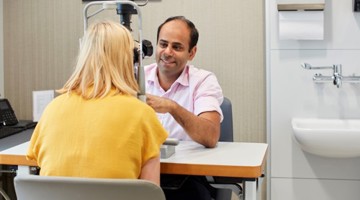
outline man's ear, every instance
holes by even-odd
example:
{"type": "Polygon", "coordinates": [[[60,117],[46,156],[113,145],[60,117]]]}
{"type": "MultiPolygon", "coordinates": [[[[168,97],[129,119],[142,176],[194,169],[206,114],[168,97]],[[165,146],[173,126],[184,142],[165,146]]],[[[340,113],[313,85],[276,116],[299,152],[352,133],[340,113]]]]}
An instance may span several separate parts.
{"type": "Polygon", "coordinates": [[[195,56],[197,50],[197,46],[195,46],[190,50],[189,57],[190,62],[195,56]]]}

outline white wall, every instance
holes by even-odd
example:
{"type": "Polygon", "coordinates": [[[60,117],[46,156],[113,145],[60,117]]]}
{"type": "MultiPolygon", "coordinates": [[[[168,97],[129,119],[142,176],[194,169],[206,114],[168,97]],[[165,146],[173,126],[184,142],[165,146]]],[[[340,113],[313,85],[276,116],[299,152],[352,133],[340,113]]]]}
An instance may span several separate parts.
{"type": "Polygon", "coordinates": [[[3,97],[4,97],[4,52],[3,47],[4,49],[3,38],[3,0],[0,0],[0,35],[0,98],[3,97]]]}
{"type": "Polygon", "coordinates": [[[318,84],[313,83],[312,78],[315,73],[321,73],[325,75],[332,75],[332,70],[305,70],[299,65],[304,62],[319,66],[342,64],[344,77],[354,74],[360,75],[360,13],[353,13],[352,0],[326,0],[325,11],[325,39],[320,41],[278,40],[278,16],[276,0],[267,0],[267,68],[268,78],[267,82],[268,96],[268,137],[270,145],[270,189],[268,194],[271,200],[313,200],[351,200],[360,198],[360,158],[337,159],[321,157],[304,152],[294,141],[291,123],[291,119],[295,117],[304,118],[327,118],[360,119],[360,84],[343,83],[340,89],[330,83],[318,84]]]}
{"type": "MultiPolygon", "coordinates": [[[[256,1],[250,0],[244,1],[232,0],[231,2],[215,0],[200,1],[192,0],[150,1],[145,7],[141,7],[142,13],[144,38],[156,43],[156,29],[167,17],[175,15],[184,15],[195,23],[200,32],[200,37],[196,56],[192,63],[197,67],[211,71],[215,73],[223,89],[224,95],[231,99],[233,106],[234,128],[234,137],[235,141],[254,142],[266,142],[265,117],[265,72],[264,59],[265,55],[264,42],[264,1],[256,1]]],[[[71,73],[77,55],[79,38],[83,35],[83,11],[84,3],[80,0],[59,0],[55,1],[43,0],[3,0],[4,13],[5,83],[6,96],[10,101],[19,119],[32,119],[32,91],[54,89],[60,88],[68,78],[71,73]]],[[[119,18],[113,9],[108,11],[118,22],[119,18]]],[[[136,23],[137,17],[133,16],[133,29],[137,29],[136,23]]],[[[154,55],[147,62],[154,62],[154,55]]],[[[92,19],[101,19],[100,15],[92,19]]]]}

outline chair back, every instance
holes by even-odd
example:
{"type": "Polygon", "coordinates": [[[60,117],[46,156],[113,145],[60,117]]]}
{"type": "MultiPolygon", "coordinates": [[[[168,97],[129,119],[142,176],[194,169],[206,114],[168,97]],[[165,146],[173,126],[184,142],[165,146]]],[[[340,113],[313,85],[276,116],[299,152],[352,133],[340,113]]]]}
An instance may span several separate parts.
{"type": "Polygon", "coordinates": [[[233,142],[233,126],[232,107],[231,100],[226,97],[224,97],[224,99],[220,107],[223,113],[224,118],[221,124],[220,137],[219,141],[232,142],[233,142]]]}
{"type": "Polygon", "coordinates": [[[161,188],[157,185],[149,181],[136,179],[107,179],[87,178],[65,177],[42,176],[32,175],[17,175],[14,180],[16,194],[18,200],[94,200],[104,199],[109,200],[141,200],[145,199],[150,200],[165,200],[164,194],[161,188]]]}

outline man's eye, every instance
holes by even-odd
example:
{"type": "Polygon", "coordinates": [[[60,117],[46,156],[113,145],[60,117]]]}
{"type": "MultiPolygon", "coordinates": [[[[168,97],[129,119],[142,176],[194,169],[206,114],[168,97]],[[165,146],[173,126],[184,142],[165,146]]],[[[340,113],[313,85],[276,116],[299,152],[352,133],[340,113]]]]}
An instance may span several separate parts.
{"type": "Polygon", "coordinates": [[[181,51],[182,50],[182,46],[173,46],[173,49],[176,51],[181,51]]]}
{"type": "Polygon", "coordinates": [[[162,48],[166,48],[167,46],[167,44],[165,43],[159,43],[159,46],[162,48]]]}

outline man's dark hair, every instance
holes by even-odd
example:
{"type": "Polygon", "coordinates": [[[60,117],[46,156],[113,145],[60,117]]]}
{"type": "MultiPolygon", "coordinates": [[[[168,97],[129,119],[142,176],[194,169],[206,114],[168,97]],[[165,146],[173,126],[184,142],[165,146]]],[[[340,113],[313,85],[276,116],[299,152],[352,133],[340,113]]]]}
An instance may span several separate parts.
{"type": "Polygon", "coordinates": [[[159,34],[161,30],[162,26],[171,21],[178,20],[185,22],[190,30],[190,35],[189,52],[193,47],[197,45],[198,40],[199,36],[199,33],[195,26],[191,21],[187,19],[183,16],[174,16],[169,18],[158,27],[157,36],[157,43],[159,39],[159,34]]]}

